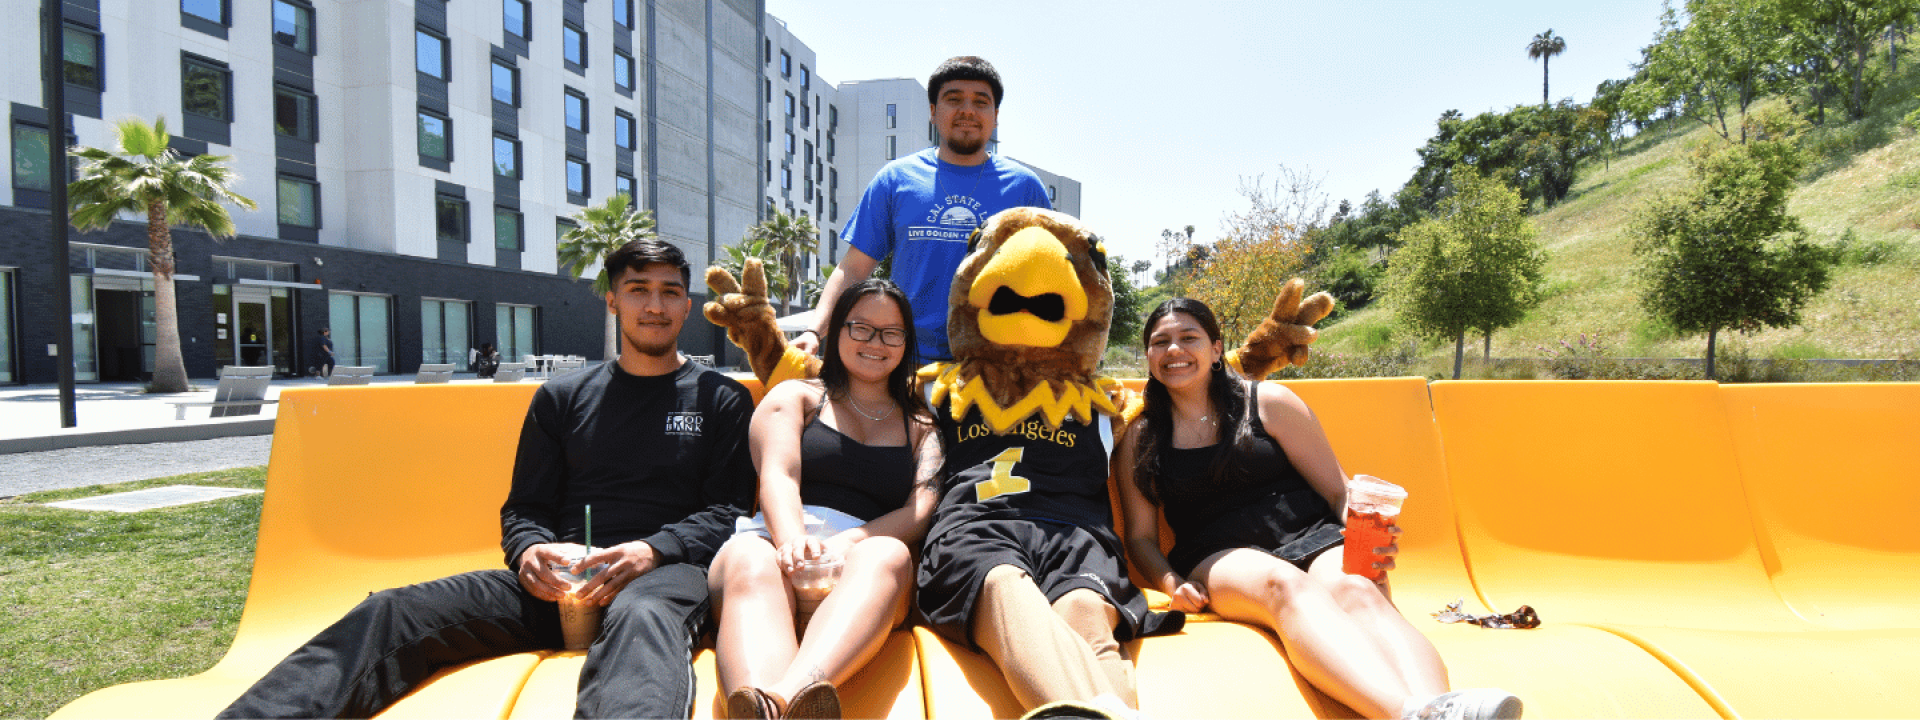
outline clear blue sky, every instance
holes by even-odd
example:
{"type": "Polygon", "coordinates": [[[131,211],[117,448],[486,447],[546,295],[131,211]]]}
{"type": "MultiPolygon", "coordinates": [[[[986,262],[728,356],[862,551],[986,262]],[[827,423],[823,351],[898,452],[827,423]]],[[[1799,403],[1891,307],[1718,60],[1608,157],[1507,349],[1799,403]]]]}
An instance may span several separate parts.
{"type": "Polygon", "coordinates": [[[1409,177],[1416,162],[1415,149],[1434,133],[1434,121],[1448,108],[1471,115],[1541,100],[1541,65],[1525,55],[1530,38],[1549,28],[1567,40],[1567,50],[1551,62],[1552,97],[1588,101],[1598,82],[1625,77],[1658,26],[1661,0],[1394,2],[989,0],[935,3],[838,0],[767,0],[767,9],[818,54],[817,76],[831,82],[898,77],[925,78],[942,59],[961,54],[981,55],[997,66],[1008,88],[1000,119],[1001,152],[1083,183],[1082,219],[1129,260],[1148,259],[1162,229],[1195,225],[1197,240],[1213,240],[1226,214],[1247,207],[1238,191],[1241,177],[1274,176],[1281,165],[1319,175],[1333,205],[1378,189],[1389,195],[1409,177]]]}

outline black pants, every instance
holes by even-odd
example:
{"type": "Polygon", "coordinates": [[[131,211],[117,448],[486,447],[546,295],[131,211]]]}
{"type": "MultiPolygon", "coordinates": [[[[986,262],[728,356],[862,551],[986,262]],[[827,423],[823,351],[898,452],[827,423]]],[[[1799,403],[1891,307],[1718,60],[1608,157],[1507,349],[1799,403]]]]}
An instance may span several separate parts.
{"type": "MultiPolygon", "coordinates": [[[[511,571],[490,569],[376,593],[278,664],[219,716],[223,718],[267,718],[370,717],[418,686],[438,670],[469,661],[526,651],[559,649],[563,644],[556,605],[527,594],[511,571]]],[[[601,633],[589,649],[579,680],[576,717],[689,717],[695,693],[691,662],[694,642],[710,608],[705,568],[686,564],[662,566],[628,584],[604,612],[601,633]]]]}

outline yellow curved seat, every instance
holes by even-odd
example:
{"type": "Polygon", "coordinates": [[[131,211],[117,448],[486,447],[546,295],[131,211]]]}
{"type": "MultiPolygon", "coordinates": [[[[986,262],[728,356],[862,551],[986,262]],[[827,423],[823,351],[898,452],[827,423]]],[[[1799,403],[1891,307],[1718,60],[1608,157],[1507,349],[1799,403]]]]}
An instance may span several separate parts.
{"type": "MultiPolygon", "coordinates": [[[[1482,597],[1505,606],[1531,604],[1548,624],[1569,623],[1605,630],[1637,645],[1659,659],[1725,717],[1879,717],[1911,715],[1920,704],[1920,633],[1912,630],[1830,631],[1801,617],[1776,593],[1760,541],[1720,387],[1711,382],[1521,382],[1436,382],[1432,389],[1470,570],[1482,597]]],[[[1850,452],[1849,442],[1825,451],[1850,452]]]]}
{"type": "Polygon", "coordinates": [[[1920,507],[1920,383],[1863,385],[1733,385],[1720,388],[1749,498],[1762,538],[1761,548],[1775,590],[1800,617],[1821,626],[1841,629],[1920,628],[1920,524],[1907,519],[1913,507],[1920,507]]]}

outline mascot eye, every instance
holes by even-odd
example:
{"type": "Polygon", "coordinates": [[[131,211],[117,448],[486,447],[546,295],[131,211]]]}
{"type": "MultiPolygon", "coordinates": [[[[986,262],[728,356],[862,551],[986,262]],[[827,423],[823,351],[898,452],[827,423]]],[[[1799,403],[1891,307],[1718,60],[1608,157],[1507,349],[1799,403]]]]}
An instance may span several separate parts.
{"type": "Polygon", "coordinates": [[[988,312],[995,315],[1007,315],[1025,311],[1045,321],[1056,322],[1065,317],[1065,301],[1059,294],[1049,293],[1033,297],[1023,296],[1009,288],[1003,286],[996,291],[989,303],[988,312]]]}
{"type": "Polygon", "coordinates": [[[1107,260],[1103,242],[1097,235],[1088,235],[1089,255],[1096,268],[1103,274],[1107,274],[1107,260]]]}
{"type": "Polygon", "coordinates": [[[977,247],[983,235],[984,225],[976,226],[976,228],[968,235],[966,253],[971,255],[977,247]]]}

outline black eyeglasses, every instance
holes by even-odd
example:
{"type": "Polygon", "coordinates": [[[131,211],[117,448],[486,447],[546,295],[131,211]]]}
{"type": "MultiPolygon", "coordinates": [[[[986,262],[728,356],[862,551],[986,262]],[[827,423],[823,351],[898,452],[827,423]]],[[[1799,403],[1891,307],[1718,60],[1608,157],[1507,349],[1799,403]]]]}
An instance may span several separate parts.
{"type": "Polygon", "coordinates": [[[854,321],[849,321],[844,324],[849,338],[857,342],[867,342],[872,340],[877,333],[883,345],[891,347],[902,347],[906,340],[906,333],[904,329],[898,328],[881,328],[854,321]]]}

